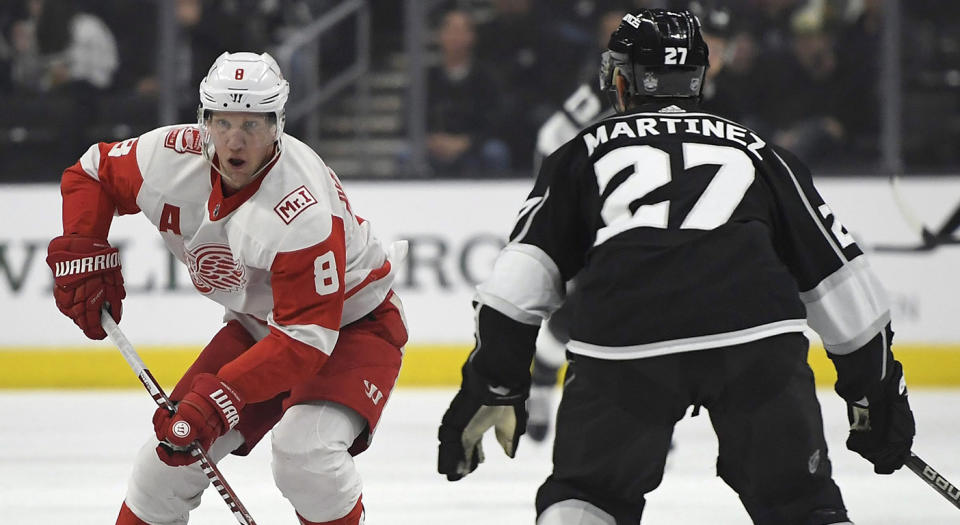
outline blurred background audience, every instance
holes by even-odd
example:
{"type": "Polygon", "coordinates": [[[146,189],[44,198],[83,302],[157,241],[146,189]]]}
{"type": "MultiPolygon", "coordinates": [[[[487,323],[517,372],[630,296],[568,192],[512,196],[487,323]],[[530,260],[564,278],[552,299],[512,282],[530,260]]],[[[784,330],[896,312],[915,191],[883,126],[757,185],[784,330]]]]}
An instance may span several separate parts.
{"type": "Polygon", "coordinates": [[[443,15],[438,34],[440,61],[428,70],[427,149],[430,165],[435,175],[446,177],[474,176],[510,170],[510,151],[500,134],[504,131],[500,126],[505,120],[502,109],[504,105],[500,94],[504,92],[486,63],[478,61],[475,55],[476,33],[472,16],[465,10],[449,10],[443,15]]]}
{"type": "Polygon", "coordinates": [[[93,142],[128,138],[160,124],[194,121],[197,85],[206,68],[222,51],[253,50],[274,52],[295,88],[288,112],[290,132],[310,142],[345,177],[530,177],[537,129],[583,81],[594,82],[600,49],[620,13],[634,7],[692,8],[701,18],[712,56],[703,102],[707,109],[740,121],[795,152],[821,174],[958,173],[960,164],[960,2],[953,0],[163,0],[6,0],[0,4],[0,154],[5,161],[0,181],[51,182],[93,142]],[[163,45],[164,15],[169,12],[174,39],[163,45]],[[406,33],[414,4],[420,34],[406,33]],[[427,162],[419,165],[409,161],[419,146],[427,162]],[[895,42],[893,56],[883,42],[895,42]],[[423,136],[413,133],[422,122],[423,136]],[[885,10],[897,6],[893,17],[885,10]]]}

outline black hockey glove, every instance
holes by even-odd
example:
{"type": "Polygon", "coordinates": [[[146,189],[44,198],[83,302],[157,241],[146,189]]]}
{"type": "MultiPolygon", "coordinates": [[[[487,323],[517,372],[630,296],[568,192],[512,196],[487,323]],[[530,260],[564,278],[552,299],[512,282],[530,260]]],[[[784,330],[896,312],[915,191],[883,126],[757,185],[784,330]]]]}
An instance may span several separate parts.
{"type": "Polygon", "coordinates": [[[448,481],[457,481],[473,471],[483,462],[482,436],[490,427],[494,427],[496,438],[506,454],[511,458],[515,457],[519,440],[526,428],[527,414],[525,405],[530,389],[530,369],[538,327],[520,323],[487,306],[481,306],[477,312],[477,345],[463,366],[461,387],[443,417],[439,431],[438,473],[446,475],[448,481]]]}
{"type": "Polygon", "coordinates": [[[859,454],[872,463],[877,474],[890,474],[902,467],[909,455],[915,433],[915,420],[908,401],[906,384],[904,380],[901,363],[892,359],[892,364],[887,375],[874,391],[858,402],[848,403],[848,418],[850,422],[850,433],[846,443],[847,448],[859,454]]]}
{"type": "Polygon", "coordinates": [[[484,460],[482,445],[482,436],[490,427],[494,427],[497,440],[504,451],[511,458],[515,457],[519,439],[526,429],[527,413],[525,405],[529,392],[529,386],[513,390],[491,384],[477,374],[472,365],[472,359],[468,359],[462,369],[463,381],[462,385],[443,417],[438,435],[439,439],[438,472],[445,475],[449,481],[457,481],[475,470],[484,460]]]}

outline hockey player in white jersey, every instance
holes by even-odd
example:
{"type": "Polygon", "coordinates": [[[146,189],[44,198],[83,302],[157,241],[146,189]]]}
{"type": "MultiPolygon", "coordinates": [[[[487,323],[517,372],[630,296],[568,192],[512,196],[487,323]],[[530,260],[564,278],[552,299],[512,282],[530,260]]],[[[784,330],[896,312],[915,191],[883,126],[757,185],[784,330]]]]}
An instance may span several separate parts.
{"type": "Polygon", "coordinates": [[[154,433],[137,456],[117,524],[184,525],[209,482],[187,447],[197,439],[215,462],[228,454],[246,455],[271,428],[273,478],[303,524],[357,525],[364,522],[361,481],[352,457],[368,447],[380,416],[396,380],[407,336],[400,301],[391,288],[393,277],[391,259],[371,231],[371,225],[356,214],[335,174],[307,145],[282,132],[289,87],[273,57],[244,52],[221,54],[201,83],[198,123],[163,127],[122,142],[94,144],[62,177],[64,234],[50,241],[47,260],[54,273],[56,305],[93,340],[106,337],[98,319],[101,307],[108,307],[115,321],[120,322],[124,291],[118,252],[107,240],[113,214],[143,213],[155,226],[170,251],[187,267],[197,292],[225,306],[224,324],[170,394],[178,409],[173,415],[160,407],[153,417],[154,433]]]}
{"type": "Polygon", "coordinates": [[[687,11],[640,9],[626,15],[610,39],[600,67],[601,89],[615,93],[617,114],[590,125],[548,157],[489,278],[478,286],[476,300],[476,347],[462,367],[463,384],[444,415],[439,430],[438,471],[453,482],[470,474],[483,460],[481,438],[491,426],[505,452],[513,458],[526,425],[531,362],[539,325],[561,306],[570,309],[569,362],[557,417],[552,470],[536,496],[537,525],[634,525],[640,522],[648,494],[660,484],[675,424],[692,408],[706,407],[718,440],[717,475],[736,492],[752,521],[759,525],[829,525],[850,524],[840,491],[834,481],[803,330],[808,326],[818,332],[837,371],[836,392],[847,402],[850,428],[846,446],[872,463],[876,473],[890,474],[904,465],[916,432],[901,365],[893,356],[890,305],[865,256],[816,190],[811,174],[796,157],[735,122],[700,109],[703,80],[710,62],[697,19],[687,11]],[[566,296],[564,283],[577,274],[576,292],[566,296]]]}

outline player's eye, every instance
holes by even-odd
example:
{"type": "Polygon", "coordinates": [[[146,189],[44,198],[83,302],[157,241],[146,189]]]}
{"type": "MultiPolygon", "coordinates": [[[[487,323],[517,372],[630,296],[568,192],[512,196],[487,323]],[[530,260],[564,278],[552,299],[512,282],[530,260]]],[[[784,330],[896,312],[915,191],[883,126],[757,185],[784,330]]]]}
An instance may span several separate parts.
{"type": "Polygon", "coordinates": [[[255,121],[245,121],[243,124],[244,131],[245,130],[249,132],[255,131],[259,126],[259,122],[255,121]]]}
{"type": "Polygon", "coordinates": [[[226,130],[230,129],[231,125],[230,122],[224,119],[217,119],[215,122],[216,127],[220,130],[226,130]]]}

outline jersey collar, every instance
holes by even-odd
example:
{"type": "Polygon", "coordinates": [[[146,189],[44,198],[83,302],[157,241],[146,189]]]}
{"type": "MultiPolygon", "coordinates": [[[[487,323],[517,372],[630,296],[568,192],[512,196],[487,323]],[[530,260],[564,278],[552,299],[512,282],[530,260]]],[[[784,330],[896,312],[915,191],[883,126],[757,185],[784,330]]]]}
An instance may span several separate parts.
{"type": "Polygon", "coordinates": [[[210,220],[214,222],[227,216],[235,210],[257,192],[264,179],[278,161],[282,152],[282,149],[263,169],[260,175],[255,179],[235,193],[229,196],[225,196],[220,174],[213,167],[219,160],[215,153],[210,168],[210,173],[212,189],[208,201],[208,215],[210,220]]]}
{"type": "Polygon", "coordinates": [[[649,113],[658,112],[663,109],[673,106],[685,111],[697,111],[700,107],[700,102],[699,98],[680,97],[664,97],[650,100],[636,106],[624,112],[624,114],[641,113],[649,113]]]}

